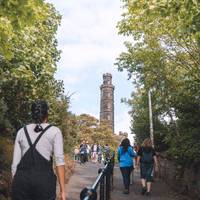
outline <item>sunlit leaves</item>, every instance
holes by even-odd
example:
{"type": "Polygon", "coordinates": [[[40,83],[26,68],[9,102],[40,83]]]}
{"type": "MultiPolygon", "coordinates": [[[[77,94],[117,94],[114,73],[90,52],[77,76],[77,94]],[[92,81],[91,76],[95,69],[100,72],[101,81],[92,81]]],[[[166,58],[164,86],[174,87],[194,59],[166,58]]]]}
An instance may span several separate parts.
{"type": "Polygon", "coordinates": [[[109,144],[110,147],[114,150],[116,150],[118,143],[111,129],[106,122],[103,122],[99,123],[99,121],[94,117],[90,115],[87,114],[83,114],[77,117],[79,128],[79,133],[80,141],[84,140],[90,143],[90,144],[97,143],[104,147],[105,144],[109,144]]]}
{"type": "MultiPolygon", "coordinates": [[[[171,0],[167,1],[163,0],[141,1],[133,1],[124,0],[124,13],[121,20],[118,25],[119,33],[134,39],[134,43],[126,42],[125,45],[128,51],[121,53],[117,60],[117,64],[120,71],[127,70],[129,78],[133,80],[133,82],[138,90],[129,102],[132,108],[131,114],[132,118],[132,129],[138,137],[142,138],[148,127],[149,122],[148,115],[148,103],[143,100],[147,98],[147,93],[149,89],[153,90],[152,95],[153,109],[155,132],[164,132],[167,143],[172,142],[170,150],[180,135],[186,138],[186,134],[190,134],[194,136],[199,128],[200,121],[198,119],[200,118],[199,114],[200,104],[198,100],[200,99],[200,66],[200,52],[199,39],[200,32],[199,25],[200,1],[179,1],[171,0]],[[163,121],[163,115],[167,116],[167,124],[163,121]],[[166,129],[165,131],[159,123],[163,124],[166,129]],[[146,113],[143,112],[145,107],[146,113]],[[170,138],[171,133],[173,136],[170,138]]],[[[186,159],[191,160],[195,158],[191,155],[186,159]]],[[[177,151],[182,150],[174,147],[177,151]]],[[[195,148],[192,150],[195,155],[195,148]]],[[[171,155],[175,155],[173,151],[171,155]]]]}

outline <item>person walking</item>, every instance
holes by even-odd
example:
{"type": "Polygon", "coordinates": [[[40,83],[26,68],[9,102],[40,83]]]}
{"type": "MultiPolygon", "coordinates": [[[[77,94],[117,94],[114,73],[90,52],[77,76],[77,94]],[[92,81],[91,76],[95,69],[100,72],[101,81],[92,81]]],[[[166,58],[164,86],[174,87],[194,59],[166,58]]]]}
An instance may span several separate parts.
{"type": "Polygon", "coordinates": [[[123,178],[124,188],[125,188],[123,192],[125,194],[129,194],[130,178],[131,171],[133,170],[134,162],[133,158],[137,155],[136,154],[132,147],[131,148],[130,142],[128,138],[124,138],[126,139],[123,139],[118,149],[118,159],[121,173],[123,178]]]}
{"type": "Polygon", "coordinates": [[[78,162],[79,162],[80,158],[79,160],[79,150],[77,146],[75,146],[74,151],[74,160],[78,162]]]}
{"type": "Polygon", "coordinates": [[[98,154],[99,148],[97,143],[94,143],[91,148],[92,154],[92,162],[95,163],[97,162],[98,158],[98,154]]]}
{"type": "Polygon", "coordinates": [[[141,179],[142,189],[141,193],[142,195],[146,194],[148,197],[151,193],[151,190],[152,174],[154,168],[156,172],[158,169],[158,164],[156,154],[154,148],[152,147],[152,143],[150,138],[146,138],[143,142],[141,147],[138,152],[137,165],[138,168],[140,166],[141,179]]]}
{"type": "Polygon", "coordinates": [[[80,148],[80,164],[84,164],[87,160],[87,146],[85,142],[85,140],[81,143],[80,148]]]}
{"type": "Polygon", "coordinates": [[[98,150],[99,148],[98,153],[98,162],[101,163],[102,163],[103,152],[101,151],[103,150],[101,145],[98,145],[98,150]]]}
{"type": "Polygon", "coordinates": [[[90,153],[91,155],[91,148],[88,142],[86,142],[86,144],[87,150],[86,148],[87,154],[87,163],[90,159],[91,157],[90,153]]]}
{"type": "Polygon", "coordinates": [[[60,129],[55,126],[51,125],[47,123],[48,113],[48,104],[44,101],[40,100],[33,103],[31,109],[32,113],[33,123],[27,125],[19,130],[16,137],[15,141],[13,158],[12,167],[12,177],[13,175],[11,190],[11,194],[12,200],[56,200],[56,181],[57,177],[59,182],[60,186],[60,200],[66,200],[65,191],[65,165],[63,149],[63,138],[60,129]],[[52,156],[54,154],[57,176],[54,174],[52,156]]]}
{"type": "Polygon", "coordinates": [[[108,161],[110,157],[110,148],[108,144],[107,143],[104,147],[104,151],[105,161],[108,161]]]}

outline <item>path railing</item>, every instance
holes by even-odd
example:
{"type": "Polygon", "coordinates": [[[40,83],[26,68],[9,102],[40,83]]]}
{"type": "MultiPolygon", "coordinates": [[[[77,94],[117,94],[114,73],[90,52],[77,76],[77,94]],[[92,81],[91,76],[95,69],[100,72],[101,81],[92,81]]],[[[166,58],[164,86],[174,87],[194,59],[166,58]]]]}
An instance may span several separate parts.
{"type": "Polygon", "coordinates": [[[98,175],[95,181],[91,187],[87,187],[82,190],[80,194],[80,200],[97,200],[97,198],[100,200],[110,200],[110,193],[112,189],[113,185],[113,178],[114,160],[114,152],[113,155],[109,158],[107,160],[105,163],[105,164],[104,168],[100,168],[98,171],[98,175]]]}

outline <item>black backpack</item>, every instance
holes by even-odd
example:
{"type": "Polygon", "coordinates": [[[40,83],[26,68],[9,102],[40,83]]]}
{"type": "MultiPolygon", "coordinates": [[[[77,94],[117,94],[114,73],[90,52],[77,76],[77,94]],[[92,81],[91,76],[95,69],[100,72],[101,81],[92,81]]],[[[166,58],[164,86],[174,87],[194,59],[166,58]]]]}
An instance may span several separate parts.
{"type": "Polygon", "coordinates": [[[152,150],[148,151],[146,151],[143,149],[142,148],[142,152],[141,161],[143,163],[153,163],[153,154],[152,150]]]}

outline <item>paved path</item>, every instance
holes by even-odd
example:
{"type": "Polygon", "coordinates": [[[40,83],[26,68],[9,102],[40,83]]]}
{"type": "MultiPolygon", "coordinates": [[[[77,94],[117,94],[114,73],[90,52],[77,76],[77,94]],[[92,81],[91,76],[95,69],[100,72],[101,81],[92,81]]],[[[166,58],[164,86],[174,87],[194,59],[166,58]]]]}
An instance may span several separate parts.
{"type": "Polygon", "coordinates": [[[75,169],[74,173],[71,177],[66,187],[67,193],[67,200],[79,200],[80,198],[80,193],[84,187],[92,186],[92,185],[96,178],[98,174],[98,169],[103,167],[103,165],[98,163],[95,164],[90,162],[88,162],[86,163],[81,165],[77,163],[75,167],[75,169]]]}
{"type": "MultiPolygon", "coordinates": [[[[122,179],[120,171],[118,166],[115,166],[114,173],[114,185],[113,190],[111,194],[111,200],[144,200],[148,199],[157,200],[189,200],[185,197],[177,195],[164,183],[160,180],[156,180],[153,184],[153,189],[151,197],[143,196],[140,194],[141,186],[140,187],[139,171],[135,171],[134,176],[134,181],[133,185],[130,186],[130,194],[126,195],[122,193],[123,187],[122,179]]],[[[89,162],[83,165],[77,164],[76,163],[75,171],[66,187],[67,193],[67,200],[79,200],[80,198],[79,196],[82,189],[87,186],[91,186],[95,179],[96,179],[98,170],[99,168],[103,167],[103,165],[91,163],[92,162],[89,162]]]]}
{"type": "Polygon", "coordinates": [[[157,200],[187,200],[187,198],[177,195],[161,180],[155,180],[155,181],[152,185],[152,193],[150,197],[144,196],[140,194],[141,190],[141,186],[140,181],[139,172],[138,170],[134,171],[133,182],[133,183],[130,187],[130,191],[129,195],[124,194],[122,193],[123,189],[123,184],[121,175],[119,167],[115,166],[114,175],[114,189],[113,189],[111,197],[112,197],[112,200],[144,200],[148,199],[157,200]]]}

